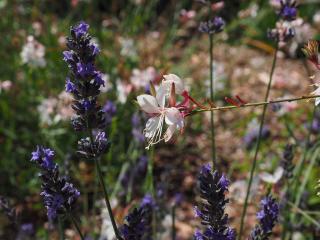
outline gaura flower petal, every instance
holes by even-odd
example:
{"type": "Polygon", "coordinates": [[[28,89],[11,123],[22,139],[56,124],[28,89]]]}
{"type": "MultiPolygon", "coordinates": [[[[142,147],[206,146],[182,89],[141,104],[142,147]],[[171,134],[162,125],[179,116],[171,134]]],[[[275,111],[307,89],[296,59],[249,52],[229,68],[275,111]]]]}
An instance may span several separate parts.
{"type": "Polygon", "coordinates": [[[170,125],[167,129],[164,135],[164,141],[167,142],[171,139],[177,127],[175,126],[177,125],[170,125]]]}
{"type": "Polygon", "coordinates": [[[165,104],[166,96],[166,92],[163,86],[161,84],[156,93],[156,98],[158,105],[162,108],[164,108],[165,104]]]}
{"type": "Polygon", "coordinates": [[[183,118],[180,112],[177,108],[173,107],[171,108],[166,109],[165,116],[165,120],[166,124],[171,125],[178,125],[179,129],[182,125],[183,128],[183,118]]]}
{"type": "Polygon", "coordinates": [[[281,178],[283,176],[284,170],[282,167],[278,167],[275,171],[274,174],[272,174],[265,172],[261,173],[260,176],[261,180],[263,180],[265,182],[273,184],[277,183],[281,178]]]}
{"type": "Polygon", "coordinates": [[[150,95],[144,94],[137,97],[137,99],[138,103],[142,110],[146,112],[146,113],[150,113],[150,114],[154,113],[158,113],[160,112],[157,100],[156,98],[150,95]]]}
{"type": "Polygon", "coordinates": [[[282,167],[278,167],[275,171],[274,174],[274,178],[277,183],[281,178],[283,176],[284,170],[282,167]]]}
{"type": "Polygon", "coordinates": [[[146,138],[150,138],[155,135],[160,119],[160,117],[156,116],[157,117],[153,117],[149,119],[148,120],[146,124],[146,126],[144,130],[144,135],[146,138]]]}
{"type": "Polygon", "coordinates": [[[184,90],[184,86],[183,82],[177,75],[173,74],[163,75],[163,79],[162,83],[167,92],[170,93],[171,88],[173,82],[175,85],[175,92],[178,94],[182,94],[182,93],[184,90]]]}

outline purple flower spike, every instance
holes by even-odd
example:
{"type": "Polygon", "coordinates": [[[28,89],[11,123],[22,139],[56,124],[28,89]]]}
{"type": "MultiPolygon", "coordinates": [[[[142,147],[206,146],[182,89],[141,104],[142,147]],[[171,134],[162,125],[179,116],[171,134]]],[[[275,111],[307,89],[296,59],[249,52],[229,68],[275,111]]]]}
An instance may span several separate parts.
{"type": "Polygon", "coordinates": [[[268,196],[261,200],[261,209],[257,214],[257,219],[259,220],[259,224],[255,226],[255,227],[252,231],[250,236],[250,240],[254,240],[263,239],[268,240],[271,234],[272,234],[272,230],[278,220],[279,210],[279,206],[275,199],[270,196],[268,196]]]}
{"type": "Polygon", "coordinates": [[[67,181],[65,177],[59,177],[59,169],[58,165],[53,162],[54,153],[51,149],[40,146],[37,146],[37,149],[32,153],[32,157],[30,161],[36,163],[40,167],[41,171],[39,176],[42,181],[41,187],[42,191],[40,194],[43,198],[44,204],[47,210],[47,213],[49,220],[54,220],[58,214],[64,214],[68,211],[72,209],[80,195],[80,193],[72,184],[67,181]]]}
{"type": "Polygon", "coordinates": [[[213,239],[222,240],[235,240],[236,236],[235,230],[228,226],[228,216],[224,212],[226,204],[228,203],[228,199],[226,199],[225,195],[228,190],[229,180],[223,175],[216,171],[212,172],[211,167],[208,163],[201,168],[200,176],[199,174],[200,195],[203,201],[200,207],[194,207],[195,215],[201,219],[201,223],[206,226],[203,232],[197,231],[195,232],[194,237],[195,240],[199,239],[200,240],[204,239],[209,240],[213,239]]]}

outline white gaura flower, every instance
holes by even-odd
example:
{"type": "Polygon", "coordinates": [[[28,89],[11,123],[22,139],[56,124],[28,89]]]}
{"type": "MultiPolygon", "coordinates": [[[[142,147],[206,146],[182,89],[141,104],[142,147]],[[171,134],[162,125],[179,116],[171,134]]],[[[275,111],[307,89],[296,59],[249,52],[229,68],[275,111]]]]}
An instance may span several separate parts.
{"type": "Polygon", "coordinates": [[[267,183],[274,184],[276,184],[281,178],[283,176],[284,170],[282,167],[278,167],[273,174],[272,174],[265,172],[261,173],[260,176],[261,180],[262,180],[267,183]]]}
{"type": "Polygon", "coordinates": [[[175,88],[175,93],[178,94],[182,94],[182,93],[185,89],[185,87],[182,80],[177,75],[173,74],[168,74],[163,76],[162,84],[168,95],[171,91],[172,84],[174,84],[175,88]]]}
{"type": "Polygon", "coordinates": [[[139,105],[143,111],[151,115],[146,124],[144,131],[144,135],[148,142],[147,149],[149,149],[151,145],[153,145],[163,140],[168,143],[176,129],[182,129],[184,126],[184,120],[182,115],[179,110],[175,107],[165,107],[166,99],[166,89],[161,85],[157,91],[155,96],[144,94],[137,97],[137,100],[139,105]],[[163,135],[163,127],[164,123],[168,126],[163,135]]]}

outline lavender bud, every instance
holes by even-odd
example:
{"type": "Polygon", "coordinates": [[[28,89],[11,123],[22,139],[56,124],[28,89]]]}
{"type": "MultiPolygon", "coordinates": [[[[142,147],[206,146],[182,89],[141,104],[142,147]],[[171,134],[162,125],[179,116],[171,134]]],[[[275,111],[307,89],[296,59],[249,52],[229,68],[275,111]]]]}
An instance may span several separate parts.
{"type": "Polygon", "coordinates": [[[218,33],[222,31],[225,25],[225,21],[220,17],[215,17],[215,18],[205,22],[201,22],[199,26],[199,31],[203,33],[212,34],[218,33]]]}
{"type": "Polygon", "coordinates": [[[106,137],[106,136],[105,132],[101,131],[99,131],[96,135],[94,139],[93,144],[92,145],[89,137],[80,139],[78,142],[78,149],[77,153],[86,158],[89,159],[101,156],[102,154],[106,152],[107,148],[109,143],[106,137]]]}
{"type": "Polygon", "coordinates": [[[296,19],[297,15],[297,4],[295,0],[281,0],[280,4],[281,4],[280,12],[279,13],[280,17],[287,21],[292,21],[296,19]]]}
{"type": "Polygon", "coordinates": [[[252,231],[249,239],[252,240],[258,240],[263,239],[268,240],[272,232],[272,230],[278,220],[279,210],[279,206],[275,199],[270,196],[268,196],[261,200],[261,209],[262,210],[257,213],[257,219],[259,220],[259,224],[255,226],[255,227],[252,231]]]}
{"type": "Polygon", "coordinates": [[[155,205],[154,199],[150,196],[152,195],[147,194],[143,199],[141,204],[139,208],[135,208],[125,219],[126,223],[122,226],[121,231],[124,240],[141,240],[143,239],[148,240],[152,240],[152,212],[155,205]]]}

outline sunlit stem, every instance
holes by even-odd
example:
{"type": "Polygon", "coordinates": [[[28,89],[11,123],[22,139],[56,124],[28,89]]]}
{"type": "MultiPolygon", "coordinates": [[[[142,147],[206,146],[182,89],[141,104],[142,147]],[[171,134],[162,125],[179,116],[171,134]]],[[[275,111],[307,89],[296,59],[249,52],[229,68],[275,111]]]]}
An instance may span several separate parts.
{"type": "Polygon", "coordinates": [[[313,99],[318,98],[320,97],[320,95],[306,95],[308,96],[303,96],[291,98],[286,98],[282,99],[274,100],[259,102],[249,103],[238,106],[229,106],[215,107],[202,109],[194,110],[186,116],[196,115],[194,114],[196,114],[209,111],[223,111],[241,109],[241,108],[256,107],[263,106],[271,104],[289,102],[296,102],[305,100],[309,100],[313,99]]]}
{"type": "MultiPolygon", "coordinates": [[[[260,147],[261,140],[262,136],[262,132],[265,120],[266,112],[268,104],[264,104],[266,105],[263,105],[263,110],[260,124],[258,137],[256,145],[254,157],[251,169],[250,174],[248,185],[246,193],[246,196],[243,208],[241,219],[239,235],[238,240],[240,240],[242,236],[243,232],[244,225],[244,221],[246,214],[250,192],[252,184],[253,178],[257,163],[257,159],[260,147]]],[[[277,60],[278,46],[278,42],[274,54],[272,66],[270,73],[268,85],[264,101],[267,102],[269,97],[269,95],[271,88],[272,80],[277,60]]]]}
{"type": "Polygon", "coordinates": [[[84,236],[81,231],[80,227],[77,222],[77,221],[71,212],[69,212],[68,215],[70,219],[75,227],[77,231],[80,236],[81,240],[84,240],[85,239],[84,236]]]}
{"type": "MultiPolygon", "coordinates": [[[[209,43],[210,61],[209,60],[210,68],[210,99],[213,104],[214,101],[214,88],[213,63],[213,35],[211,34],[209,34],[209,43]]],[[[211,110],[210,116],[211,134],[211,142],[212,156],[213,168],[217,168],[216,152],[215,133],[214,114],[213,110],[212,112],[211,110]]]]}
{"type": "MultiPolygon", "coordinates": [[[[118,240],[122,240],[123,239],[120,234],[117,227],[115,219],[113,214],[112,209],[110,202],[109,197],[104,181],[99,159],[98,160],[95,156],[94,158],[95,165],[96,167],[97,173],[99,180],[101,186],[104,194],[104,198],[107,208],[111,221],[112,225],[115,235],[118,240]]],[[[94,150],[93,144],[94,142],[92,130],[93,129],[89,128],[89,124],[87,124],[89,137],[90,138],[91,146],[92,150],[94,150]]]]}

